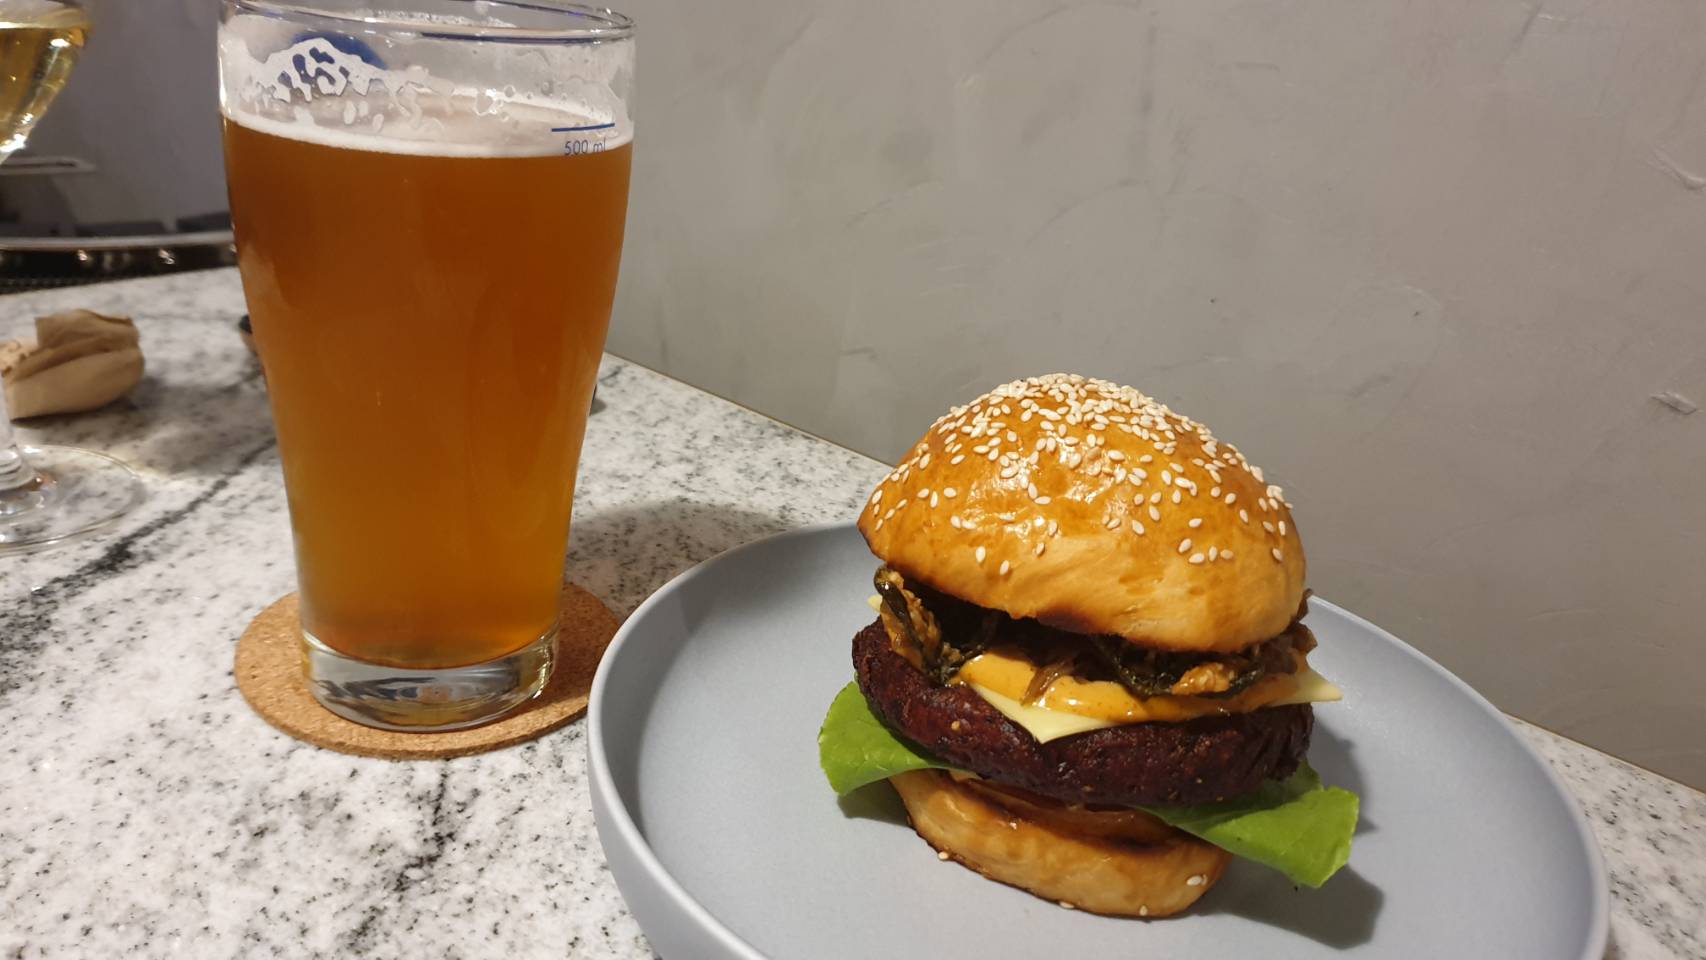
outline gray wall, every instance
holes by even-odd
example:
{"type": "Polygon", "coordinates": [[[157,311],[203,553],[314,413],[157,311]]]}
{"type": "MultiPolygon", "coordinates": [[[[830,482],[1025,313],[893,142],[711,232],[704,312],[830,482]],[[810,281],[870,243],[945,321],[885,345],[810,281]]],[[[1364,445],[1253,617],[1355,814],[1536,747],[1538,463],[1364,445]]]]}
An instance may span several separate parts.
{"type": "Polygon", "coordinates": [[[943,409],[1009,377],[1067,369],[1131,382],[1208,422],[1266,467],[1295,497],[1317,590],[1416,643],[1511,712],[1698,786],[1706,785],[1706,420],[1653,399],[1670,390],[1706,406],[1706,8],[1687,0],[1449,3],[1179,0],[1132,3],[834,0],[737,0],[711,5],[634,0],[641,26],[639,139],[629,240],[612,349],[884,460],[895,457],[943,409]]]}
{"type": "Polygon", "coordinates": [[[151,219],[170,224],[178,217],[221,211],[227,207],[220,144],[215,42],[218,0],[85,0],[96,21],[90,41],[64,92],[32,135],[29,151],[44,155],[70,155],[95,163],[101,175],[61,177],[52,182],[0,182],[18,208],[34,219],[68,218],[90,223],[151,219]]]}

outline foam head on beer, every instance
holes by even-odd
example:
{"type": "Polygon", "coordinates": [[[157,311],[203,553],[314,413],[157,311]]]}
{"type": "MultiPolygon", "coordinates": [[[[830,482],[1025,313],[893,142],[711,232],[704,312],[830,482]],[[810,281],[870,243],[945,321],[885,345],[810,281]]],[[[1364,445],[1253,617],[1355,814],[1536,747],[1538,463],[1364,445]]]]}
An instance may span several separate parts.
{"type": "MultiPolygon", "coordinates": [[[[449,156],[527,156],[610,150],[630,142],[634,130],[627,103],[632,74],[632,46],[518,45],[482,51],[477,62],[433,38],[378,47],[361,38],[335,33],[307,34],[269,18],[240,16],[223,23],[219,38],[222,62],[221,106],[225,119],[268,133],[351,148],[449,156]]],[[[414,14],[426,26],[473,25],[462,18],[414,14]]]]}
{"type": "Polygon", "coordinates": [[[632,74],[632,43],[488,43],[454,39],[456,22],[442,18],[418,35],[354,30],[361,39],[240,12],[220,25],[226,163],[239,264],[271,400],[291,511],[304,630],[315,641],[364,662],[428,669],[483,663],[538,642],[555,630],[576,468],[615,289],[625,218],[633,127],[626,105],[632,74]]]}

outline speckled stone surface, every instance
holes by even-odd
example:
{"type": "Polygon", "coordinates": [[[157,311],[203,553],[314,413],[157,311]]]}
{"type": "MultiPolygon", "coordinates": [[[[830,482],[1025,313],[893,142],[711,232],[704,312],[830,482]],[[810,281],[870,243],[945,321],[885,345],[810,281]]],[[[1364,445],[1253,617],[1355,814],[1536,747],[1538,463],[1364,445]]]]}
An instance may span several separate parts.
{"type": "MultiPolygon", "coordinates": [[[[294,586],[284,496],[261,381],[232,327],[244,308],[234,272],[220,271],[0,299],[0,337],[15,335],[38,313],[77,305],[137,317],[149,375],[128,400],[98,414],[33,422],[26,437],[93,446],[126,459],[144,474],[150,499],[109,534],[58,549],[0,559],[0,957],[241,956],[650,957],[605,868],[590,815],[581,724],[513,750],[443,762],[399,763],[350,757],[304,746],[266,726],[241,700],[230,675],[232,645],[248,618],[294,586]]],[[[850,516],[884,469],[879,464],[614,358],[602,368],[598,407],[588,431],[569,562],[571,576],[623,615],[676,573],[725,548],[796,525],[850,516]]],[[[1575,792],[1598,832],[1614,880],[1613,958],[1706,958],[1706,796],[1530,726],[1518,725],[1575,792]]]]}

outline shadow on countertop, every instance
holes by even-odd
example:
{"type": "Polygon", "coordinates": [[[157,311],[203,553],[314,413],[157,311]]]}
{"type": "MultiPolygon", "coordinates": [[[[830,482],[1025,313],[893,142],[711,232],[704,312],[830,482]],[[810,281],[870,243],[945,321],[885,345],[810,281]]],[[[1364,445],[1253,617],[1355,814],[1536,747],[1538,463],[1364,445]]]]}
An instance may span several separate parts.
{"type": "Polygon", "coordinates": [[[686,499],[624,504],[602,509],[581,503],[577,497],[566,570],[567,578],[598,596],[619,616],[625,618],[638,604],[677,575],[704,560],[731,548],[804,524],[805,520],[796,520],[721,503],[706,503],[686,499]]]}

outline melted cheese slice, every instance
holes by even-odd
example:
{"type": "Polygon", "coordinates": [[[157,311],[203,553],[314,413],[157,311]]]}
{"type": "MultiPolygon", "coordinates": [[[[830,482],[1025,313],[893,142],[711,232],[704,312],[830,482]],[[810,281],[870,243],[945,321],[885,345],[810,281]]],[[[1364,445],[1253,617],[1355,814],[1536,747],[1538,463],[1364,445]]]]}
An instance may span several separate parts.
{"type": "Polygon", "coordinates": [[[1341,690],[1305,664],[1295,675],[1267,677],[1236,696],[1222,699],[1174,696],[1136,697],[1118,683],[1063,677],[1053,683],[1035,705],[1020,701],[1037,667],[1020,656],[991,651],[969,661],[956,677],[1008,718],[1042,742],[1105,727],[1142,722],[1180,722],[1202,717],[1248,712],[1264,707],[1292,704],[1330,702],[1343,699],[1341,690]]]}
{"type": "Polygon", "coordinates": [[[975,683],[967,683],[971,689],[1015,724],[1025,729],[1040,743],[1106,727],[1116,726],[1113,722],[1040,707],[1027,705],[975,683]]]}

